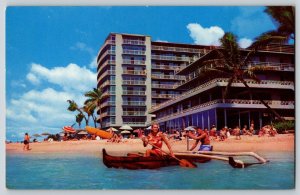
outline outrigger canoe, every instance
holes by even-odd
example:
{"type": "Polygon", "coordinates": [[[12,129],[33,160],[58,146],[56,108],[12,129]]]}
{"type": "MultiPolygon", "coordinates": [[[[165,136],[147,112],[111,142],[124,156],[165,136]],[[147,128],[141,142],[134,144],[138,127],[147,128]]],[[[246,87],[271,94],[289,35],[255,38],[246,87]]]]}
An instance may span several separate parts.
{"type": "MultiPolygon", "coordinates": [[[[104,149],[102,150],[103,156],[103,162],[108,168],[112,168],[133,169],[157,169],[162,167],[173,166],[179,165],[179,161],[167,155],[164,155],[160,157],[153,156],[147,157],[137,154],[129,154],[126,156],[114,156],[107,154],[106,150],[104,149]]],[[[212,159],[197,157],[191,156],[183,154],[178,154],[175,156],[179,159],[185,159],[192,162],[204,163],[209,161],[212,159]]]]}

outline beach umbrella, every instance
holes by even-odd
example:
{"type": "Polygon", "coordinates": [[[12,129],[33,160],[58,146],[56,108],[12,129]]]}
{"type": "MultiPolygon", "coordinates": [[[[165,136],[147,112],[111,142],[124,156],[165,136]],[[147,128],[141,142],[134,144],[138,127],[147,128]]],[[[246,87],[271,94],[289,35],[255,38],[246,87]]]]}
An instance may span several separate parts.
{"type": "Polygon", "coordinates": [[[195,127],[193,126],[189,126],[187,127],[183,130],[190,131],[195,131],[195,127]]]}
{"type": "Polygon", "coordinates": [[[126,130],[125,130],[121,132],[121,134],[125,134],[132,133],[130,131],[126,130]]]}
{"type": "Polygon", "coordinates": [[[119,131],[118,130],[112,127],[111,127],[105,131],[111,131],[111,130],[115,132],[119,131]]]}
{"type": "Polygon", "coordinates": [[[83,135],[87,135],[88,134],[87,131],[81,131],[76,134],[83,135]]]}
{"type": "Polygon", "coordinates": [[[35,137],[41,137],[41,135],[37,134],[32,135],[35,137]]]}
{"type": "Polygon", "coordinates": [[[124,125],[119,128],[122,130],[134,130],[128,125],[124,125]]]}
{"type": "Polygon", "coordinates": [[[76,131],[73,127],[69,126],[65,126],[62,128],[65,132],[72,133],[76,133],[76,131]]]}

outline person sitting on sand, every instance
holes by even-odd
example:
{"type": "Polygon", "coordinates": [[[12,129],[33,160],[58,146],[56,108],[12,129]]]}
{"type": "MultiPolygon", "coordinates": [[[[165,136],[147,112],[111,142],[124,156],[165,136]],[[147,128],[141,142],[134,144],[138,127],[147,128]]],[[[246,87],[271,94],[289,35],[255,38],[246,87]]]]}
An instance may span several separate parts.
{"type": "Polygon", "coordinates": [[[270,136],[274,137],[277,133],[278,134],[276,129],[271,125],[271,127],[269,131],[269,136],[270,136]]]}
{"type": "Polygon", "coordinates": [[[30,139],[30,135],[29,137],[28,133],[25,133],[24,139],[24,143],[23,150],[31,150],[29,147],[30,139]]]}
{"type": "Polygon", "coordinates": [[[212,151],[212,146],[210,144],[210,139],[208,133],[201,129],[202,128],[197,128],[197,132],[198,133],[194,134],[190,132],[187,135],[188,137],[193,139],[196,140],[196,141],[189,150],[191,151],[195,149],[198,144],[198,143],[202,143],[201,144],[198,150],[199,151],[212,151]]]}
{"type": "Polygon", "coordinates": [[[249,131],[253,136],[255,133],[254,126],[254,122],[252,121],[251,120],[250,129],[249,127],[249,131]]]}
{"type": "Polygon", "coordinates": [[[243,135],[247,135],[252,136],[252,133],[251,132],[247,130],[247,125],[244,125],[243,129],[242,130],[243,135]]]}
{"type": "Polygon", "coordinates": [[[227,134],[227,128],[225,125],[225,127],[221,129],[220,134],[220,141],[225,141],[225,140],[227,137],[226,132],[227,134]]]}
{"type": "Polygon", "coordinates": [[[217,139],[217,130],[215,125],[212,125],[212,126],[209,132],[209,135],[211,139],[217,139]]]}
{"type": "Polygon", "coordinates": [[[159,131],[159,126],[157,123],[153,123],[151,127],[151,132],[146,137],[142,137],[142,139],[144,147],[145,147],[149,144],[153,146],[152,149],[147,149],[145,155],[144,155],[145,157],[154,156],[162,156],[162,152],[161,149],[164,141],[167,146],[170,152],[170,155],[174,157],[174,154],[170,145],[167,139],[163,133],[159,131]]]}
{"type": "Polygon", "coordinates": [[[240,131],[240,130],[239,126],[236,126],[233,130],[234,135],[236,136],[236,140],[241,140],[240,131]]]}

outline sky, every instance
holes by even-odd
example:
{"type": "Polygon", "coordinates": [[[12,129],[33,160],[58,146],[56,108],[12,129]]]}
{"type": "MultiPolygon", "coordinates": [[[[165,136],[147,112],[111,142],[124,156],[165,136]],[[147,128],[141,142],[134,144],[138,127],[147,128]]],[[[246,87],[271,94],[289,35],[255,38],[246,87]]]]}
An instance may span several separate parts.
{"type": "Polygon", "coordinates": [[[188,7],[152,7],[147,6],[143,7],[8,7],[6,11],[6,140],[21,141],[25,132],[32,134],[45,132],[54,133],[60,132],[62,127],[75,123],[75,114],[67,110],[68,105],[67,100],[72,99],[80,105],[85,101],[84,93],[97,86],[96,63],[96,55],[110,32],[149,35],[153,41],[162,41],[206,45],[219,45],[219,39],[227,32],[232,32],[237,35],[241,47],[248,47],[256,37],[262,33],[276,28],[271,18],[263,12],[264,7],[219,7],[215,6],[211,7],[200,6],[188,7]]]}

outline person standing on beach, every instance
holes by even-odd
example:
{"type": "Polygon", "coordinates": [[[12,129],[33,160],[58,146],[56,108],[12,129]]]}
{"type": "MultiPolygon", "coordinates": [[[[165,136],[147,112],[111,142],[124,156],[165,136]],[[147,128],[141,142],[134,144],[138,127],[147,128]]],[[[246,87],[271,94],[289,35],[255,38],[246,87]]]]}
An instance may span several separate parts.
{"type": "Polygon", "coordinates": [[[30,140],[30,135],[29,137],[28,133],[25,133],[24,139],[24,143],[23,150],[30,150],[29,146],[30,140]]]}
{"type": "Polygon", "coordinates": [[[152,149],[147,149],[145,155],[144,155],[145,157],[154,156],[162,156],[162,150],[161,150],[163,142],[166,144],[170,152],[170,155],[174,157],[174,154],[170,145],[167,139],[163,133],[159,131],[159,126],[157,123],[153,123],[151,127],[151,132],[147,135],[149,136],[142,137],[142,139],[144,147],[145,147],[149,144],[148,143],[153,146],[152,149]]]}
{"type": "Polygon", "coordinates": [[[198,151],[212,151],[212,146],[210,145],[210,141],[208,133],[201,129],[202,128],[197,128],[197,132],[196,135],[193,134],[189,132],[187,135],[188,137],[193,139],[196,140],[196,141],[193,146],[189,149],[191,151],[195,149],[199,142],[201,143],[201,144],[198,151]]]}

